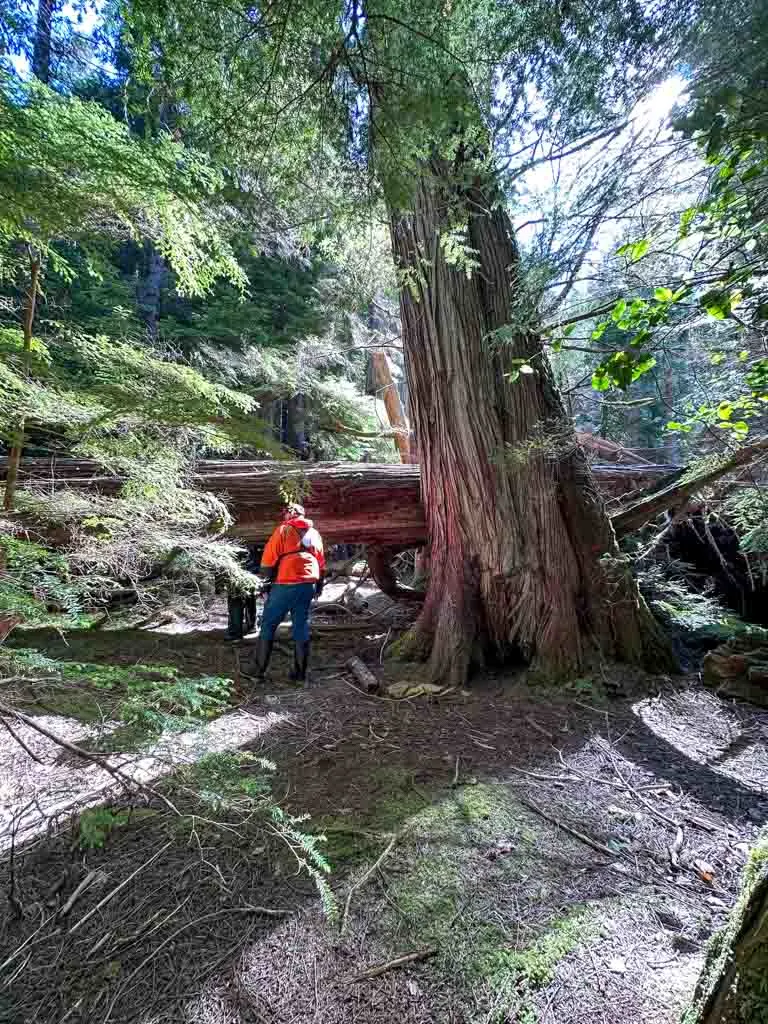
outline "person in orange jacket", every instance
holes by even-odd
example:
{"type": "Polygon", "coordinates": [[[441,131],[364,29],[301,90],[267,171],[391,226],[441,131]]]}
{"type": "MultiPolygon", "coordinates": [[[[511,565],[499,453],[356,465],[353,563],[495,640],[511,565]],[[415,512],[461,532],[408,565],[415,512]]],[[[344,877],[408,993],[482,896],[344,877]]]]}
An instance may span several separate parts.
{"type": "Polygon", "coordinates": [[[264,680],[271,655],[277,626],[291,612],[294,644],[294,666],[290,676],[292,680],[306,683],[310,646],[310,611],[313,598],[322,594],[325,574],[325,561],[322,538],[310,519],[306,518],[303,506],[293,503],[287,506],[281,523],[276,527],[265,548],[261,559],[260,572],[268,581],[269,591],[263,613],[256,657],[256,677],[260,682],[264,680]]]}

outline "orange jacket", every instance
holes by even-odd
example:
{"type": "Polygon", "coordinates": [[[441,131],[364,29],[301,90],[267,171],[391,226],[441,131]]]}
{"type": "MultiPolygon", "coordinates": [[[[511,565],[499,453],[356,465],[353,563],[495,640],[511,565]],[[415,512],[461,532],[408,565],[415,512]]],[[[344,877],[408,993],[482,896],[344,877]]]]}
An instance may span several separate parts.
{"type": "Polygon", "coordinates": [[[322,539],[318,531],[314,529],[312,520],[301,517],[294,517],[277,526],[265,547],[261,562],[261,570],[274,570],[277,565],[276,583],[283,584],[304,583],[318,581],[325,573],[325,562],[322,539]]]}

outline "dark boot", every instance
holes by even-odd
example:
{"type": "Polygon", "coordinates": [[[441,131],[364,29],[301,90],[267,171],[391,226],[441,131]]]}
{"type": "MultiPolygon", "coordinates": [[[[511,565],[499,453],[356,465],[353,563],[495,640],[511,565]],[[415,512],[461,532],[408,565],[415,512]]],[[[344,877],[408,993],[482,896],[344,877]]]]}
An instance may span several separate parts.
{"type": "Polygon", "coordinates": [[[308,665],[310,650],[310,641],[300,641],[295,643],[294,648],[294,665],[289,677],[292,682],[302,683],[307,687],[309,683],[308,665]]]}
{"type": "Polygon", "coordinates": [[[267,638],[260,636],[257,644],[255,660],[253,664],[253,677],[259,682],[264,682],[271,655],[274,642],[274,636],[267,638]]]}

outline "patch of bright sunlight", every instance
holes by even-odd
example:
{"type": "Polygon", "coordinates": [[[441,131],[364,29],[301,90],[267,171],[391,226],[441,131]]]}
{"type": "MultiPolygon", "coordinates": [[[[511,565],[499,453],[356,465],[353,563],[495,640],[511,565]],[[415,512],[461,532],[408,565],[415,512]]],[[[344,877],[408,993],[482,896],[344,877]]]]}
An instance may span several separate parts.
{"type": "MultiPolygon", "coordinates": [[[[105,767],[78,759],[76,755],[65,754],[64,762],[61,746],[43,736],[31,727],[18,722],[13,728],[39,761],[33,761],[9,735],[7,741],[14,744],[12,786],[5,784],[0,795],[0,851],[9,848],[15,839],[17,845],[44,832],[57,817],[101,804],[122,788],[121,783],[105,767]]],[[[118,771],[126,783],[153,784],[182,766],[195,763],[208,754],[237,749],[257,739],[276,726],[290,720],[289,714],[271,711],[260,714],[235,711],[187,732],[162,734],[155,743],[138,754],[119,754],[108,756],[105,763],[118,771]]],[[[83,728],[81,723],[58,716],[36,716],[35,720],[51,732],[87,749],[94,730],[83,728]]],[[[4,740],[0,749],[0,764],[7,760],[4,740]]],[[[108,728],[116,729],[118,723],[109,723],[108,728]]]]}

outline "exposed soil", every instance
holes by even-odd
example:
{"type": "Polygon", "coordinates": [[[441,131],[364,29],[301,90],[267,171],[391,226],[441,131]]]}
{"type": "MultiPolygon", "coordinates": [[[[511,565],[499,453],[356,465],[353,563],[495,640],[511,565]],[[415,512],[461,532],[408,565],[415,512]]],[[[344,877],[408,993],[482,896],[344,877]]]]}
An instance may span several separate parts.
{"type": "MultiPolygon", "coordinates": [[[[0,880],[10,899],[0,930],[0,1022],[207,1022],[211,1024],[384,1022],[673,1024],[691,996],[706,942],[732,904],[747,850],[768,814],[768,711],[722,701],[691,680],[650,679],[621,669],[553,691],[529,689],[524,678],[501,675],[479,679],[471,692],[397,701],[362,695],[339,666],[355,650],[376,667],[388,630],[369,628],[367,638],[347,629],[329,633],[315,645],[316,687],[301,692],[275,682],[249,699],[243,710],[268,726],[250,746],[277,763],[276,798],[288,811],[313,815],[307,830],[325,831],[339,920],[326,921],[313,883],[261,822],[231,829],[228,822],[178,819],[141,800],[128,823],[114,830],[102,849],[82,850],[75,823],[16,846],[0,880]],[[421,958],[356,981],[365,970],[413,953],[421,958]],[[138,868],[139,873],[81,925],[74,926],[138,868]],[[65,913],[66,902],[89,875],[92,880],[65,913]]],[[[226,646],[219,631],[186,633],[138,631],[26,636],[24,642],[71,660],[168,663],[189,672],[236,673],[249,645],[226,646]]],[[[418,681],[418,667],[385,663],[385,677],[418,681]]],[[[277,658],[275,681],[287,665],[277,658]]]]}

